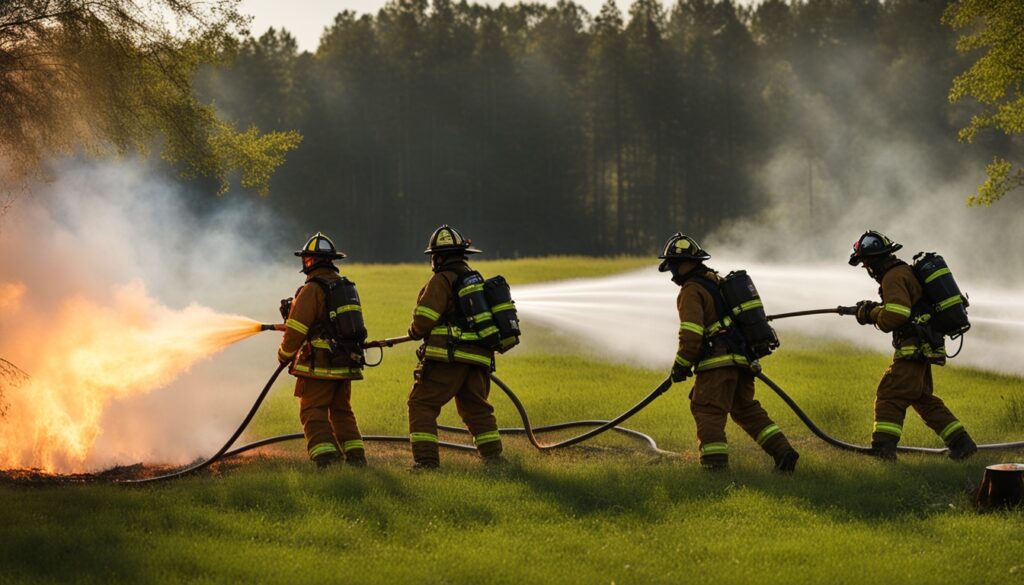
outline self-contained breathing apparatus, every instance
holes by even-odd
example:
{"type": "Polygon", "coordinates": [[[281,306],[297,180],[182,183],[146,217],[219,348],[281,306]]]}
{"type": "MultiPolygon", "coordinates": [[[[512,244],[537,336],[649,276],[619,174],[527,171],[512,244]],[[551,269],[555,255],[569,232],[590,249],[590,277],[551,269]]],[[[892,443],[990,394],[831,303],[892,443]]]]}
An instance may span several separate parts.
{"type": "MultiPolygon", "coordinates": [[[[485,280],[480,273],[474,270],[469,270],[459,275],[453,287],[456,292],[456,305],[457,309],[454,321],[448,327],[455,327],[461,330],[460,341],[475,344],[503,354],[519,343],[521,333],[515,304],[512,299],[510,287],[503,276],[497,276],[485,280]]],[[[449,343],[454,343],[455,336],[449,335],[449,343]]]]}
{"type": "Polygon", "coordinates": [[[929,305],[925,321],[938,332],[955,339],[966,333],[971,327],[966,310],[969,305],[968,299],[960,290],[948,266],[942,256],[932,252],[920,252],[913,257],[913,270],[923,289],[923,297],[929,305]]]}
{"type": "Polygon", "coordinates": [[[744,269],[728,273],[718,284],[706,277],[699,275],[691,277],[711,294],[719,319],[713,326],[708,328],[711,333],[705,337],[705,343],[700,360],[717,352],[717,344],[724,343],[730,353],[745,356],[752,364],[758,360],[769,355],[781,345],[776,333],[769,323],[759,294],[752,280],[744,269]]]}
{"type": "MultiPolygon", "coordinates": [[[[317,321],[310,328],[309,339],[323,339],[327,344],[330,368],[355,368],[362,369],[366,364],[363,342],[367,339],[368,334],[364,322],[359,296],[354,282],[343,276],[337,279],[330,279],[315,277],[311,279],[324,291],[327,310],[326,320],[317,321]]],[[[316,353],[311,352],[311,363],[316,353]]],[[[285,307],[282,301],[282,313],[285,307]]]]}
{"type": "Polygon", "coordinates": [[[911,307],[911,315],[908,323],[895,332],[893,344],[897,351],[904,347],[908,339],[917,338],[921,345],[916,355],[906,357],[922,359],[936,365],[944,365],[947,357],[956,357],[947,355],[945,348],[945,336],[954,339],[961,338],[971,327],[966,310],[969,305],[967,298],[960,289],[943,257],[933,252],[920,252],[913,257],[912,270],[923,291],[921,298],[911,307]]]}

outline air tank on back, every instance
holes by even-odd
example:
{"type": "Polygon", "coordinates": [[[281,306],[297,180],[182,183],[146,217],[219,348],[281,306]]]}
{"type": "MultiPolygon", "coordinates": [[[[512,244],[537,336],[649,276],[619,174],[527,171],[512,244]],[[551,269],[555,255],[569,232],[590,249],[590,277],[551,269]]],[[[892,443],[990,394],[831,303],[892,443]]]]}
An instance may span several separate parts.
{"type": "Polygon", "coordinates": [[[730,272],[721,282],[720,289],[733,320],[738,326],[745,339],[750,357],[757,359],[768,355],[780,345],[779,339],[768,321],[758,292],[750,276],[743,270],[730,272]]]}
{"type": "Polygon", "coordinates": [[[334,321],[338,336],[343,340],[348,341],[363,342],[367,337],[367,331],[364,321],[359,296],[355,284],[343,276],[341,279],[332,284],[330,291],[330,308],[329,317],[334,321]]]}
{"type": "Polygon", "coordinates": [[[471,271],[462,275],[456,283],[457,291],[457,300],[460,311],[470,327],[479,337],[479,344],[490,349],[499,349],[501,344],[499,329],[494,321],[495,317],[491,310],[491,305],[485,292],[485,282],[479,272],[471,271]]]}
{"type": "Polygon", "coordinates": [[[503,276],[496,276],[485,281],[484,288],[501,339],[501,346],[499,351],[503,353],[518,343],[521,333],[515,304],[512,298],[510,287],[503,276]]]}
{"type": "Polygon", "coordinates": [[[961,335],[971,328],[966,309],[969,305],[967,299],[961,292],[945,260],[939,254],[921,252],[914,256],[913,269],[923,288],[925,297],[932,308],[932,316],[929,323],[935,331],[953,337],[961,335]]]}

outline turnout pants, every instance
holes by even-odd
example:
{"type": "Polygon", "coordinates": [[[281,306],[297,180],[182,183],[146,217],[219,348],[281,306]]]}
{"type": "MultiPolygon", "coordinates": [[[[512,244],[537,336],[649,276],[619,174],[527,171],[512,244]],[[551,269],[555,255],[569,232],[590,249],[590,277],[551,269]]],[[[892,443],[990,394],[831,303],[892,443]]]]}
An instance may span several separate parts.
{"type": "Polygon", "coordinates": [[[758,401],[754,399],[754,376],[749,370],[736,367],[720,367],[697,373],[694,387],[691,396],[691,410],[697,426],[701,463],[705,465],[725,465],[728,461],[728,445],[725,428],[729,416],[770,455],[777,457],[792,448],[782,431],[770,418],[758,401]]]}
{"type": "Polygon", "coordinates": [[[875,405],[875,420],[872,437],[873,442],[899,442],[903,431],[903,424],[908,407],[913,407],[929,427],[948,445],[962,433],[966,432],[963,426],[946,406],[941,399],[933,394],[933,385],[930,364],[924,361],[899,359],[895,361],[885,372],[878,386],[875,405]]]}
{"type": "Polygon", "coordinates": [[[473,436],[479,453],[484,457],[496,456],[501,453],[502,447],[493,408],[487,400],[490,387],[489,370],[484,367],[461,363],[450,363],[424,359],[417,368],[415,381],[408,400],[410,437],[414,460],[419,463],[439,464],[437,420],[443,406],[454,398],[458,413],[473,436]]]}
{"type": "Polygon", "coordinates": [[[307,450],[311,459],[318,457],[344,453],[347,458],[362,459],[365,455],[364,446],[350,402],[351,392],[351,380],[325,380],[298,377],[296,383],[295,394],[300,400],[300,417],[307,443],[307,450]]]}

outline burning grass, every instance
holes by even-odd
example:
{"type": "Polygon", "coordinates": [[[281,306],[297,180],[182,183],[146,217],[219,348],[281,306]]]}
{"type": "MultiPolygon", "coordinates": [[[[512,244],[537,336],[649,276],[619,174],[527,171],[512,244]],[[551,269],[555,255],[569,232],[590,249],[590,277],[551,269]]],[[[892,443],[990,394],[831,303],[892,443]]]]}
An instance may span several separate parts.
{"type": "Polygon", "coordinates": [[[6,416],[9,404],[5,398],[6,394],[15,392],[29,381],[30,377],[22,370],[12,363],[4,359],[0,358],[0,419],[6,416]]]}
{"type": "MultiPolygon", "coordinates": [[[[11,364],[5,368],[7,416],[0,428],[0,468],[34,467],[49,471],[82,472],[91,465],[94,445],[103,431],[100,421],[106,408],[115,401],[147,393],[165,386],[201,360],[208,359],[229,345],[259,332],[259,323],[244,317],[220,314],[197,304],[174,310],[152,298],[140,282],[117,288],[106,305],[77,295],[66,298],[52,314],[39,312],[20,321],[21,326],[6,335],[0,351],[15,353],[34,374],[30,379],[11,364]]],[[[128,461],[144,458],[150,445],[142,433],[131,442],[114,445],[112,455],[128,461]]]]}
{"type": "MultiPolygon", "coordinates": [[[[25,468],[0,470],[0,486],[31,488],[48,486],[109,485],[136,480],[147,479],[176,471],[178,467],[166,465],[137,463],[132,465],[115,466],[108,469],[92,473],[57,473],[35,468],[25,468]]],[[[258,453],[249,453],[214,463],[201,471],[194,474],[194,477],[213,478],[245,466],[265,464],[272,460],[282,458],[294,459],[293,454],[271,448],[262,450],[258,453]]]]}

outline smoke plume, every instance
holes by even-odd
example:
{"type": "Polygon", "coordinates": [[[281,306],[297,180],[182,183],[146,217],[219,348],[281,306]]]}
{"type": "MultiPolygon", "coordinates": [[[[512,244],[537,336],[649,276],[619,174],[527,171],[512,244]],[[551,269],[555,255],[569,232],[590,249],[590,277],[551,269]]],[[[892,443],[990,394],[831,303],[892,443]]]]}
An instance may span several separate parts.
{"type": "Polygon", "coordinates": [[[8,412],[0,422],[0,467],[29,466],[61,471],[82,471],[141,461],[184,463],[210,451],[234,428],[240,413],[274,365],[273,339],[261,337],[228,349],[232,344],[259,331],[257,322],[240,314],[272,318],[276,312],[267,299],[278,278],[293,280],[294,273],[262,259],[261,239],[244,235],[273,233],[274,220],[246,201],[223,200],[214,212],[193,213],[182,190],[144,165],[116,162],[100,164],[68,163],[53,183],[36,188],[7,214],[0,231],[0,355],[28,374],[1,384],[8,412]],[[262,358],[267,368],[252,368],[262,358]]]}

